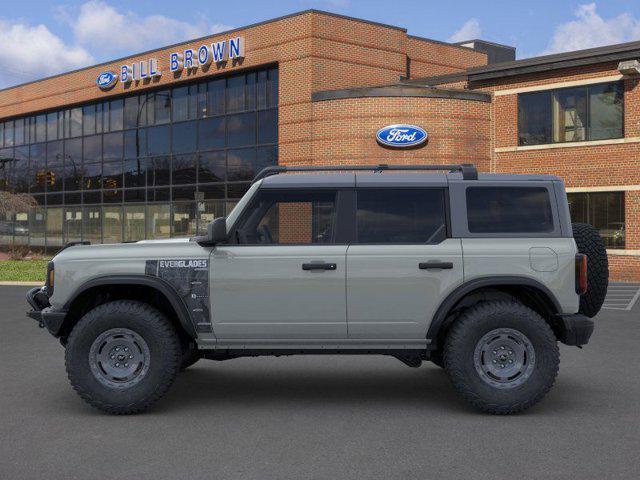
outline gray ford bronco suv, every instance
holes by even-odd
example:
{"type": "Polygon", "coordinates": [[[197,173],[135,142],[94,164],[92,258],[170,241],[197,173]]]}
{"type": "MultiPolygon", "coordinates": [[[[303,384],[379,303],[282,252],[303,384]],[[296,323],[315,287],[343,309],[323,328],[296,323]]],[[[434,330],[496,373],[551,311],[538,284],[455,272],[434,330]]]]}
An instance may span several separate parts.
{"type": "Polygon", "coordinates": [[[111,245],[68,245],[49,263],[45,286],[28,291],[29,315],[60,340],[66,351],[66,368],[72,386],[87,403],[109,413],[126,414],[144,411],[166,393],[179,371],[202,359],[225,360],[248,356],[314,354],[373,354],[393,356],[412,368],[427,360],[444,368],[455,389],[477,409],[496,414],[517,413],[537,403],[550,390],[559,369],[559,342],[580,347],[588,342],[607,289],[608,267],[605,247],[596,230],[585,224],[571,224],[564,183],[556,176],[479,174],[472,164],[434,166],[269,167],[258,174],[250,189],[227,217],[213,220],[206,236],[111,245]]]}

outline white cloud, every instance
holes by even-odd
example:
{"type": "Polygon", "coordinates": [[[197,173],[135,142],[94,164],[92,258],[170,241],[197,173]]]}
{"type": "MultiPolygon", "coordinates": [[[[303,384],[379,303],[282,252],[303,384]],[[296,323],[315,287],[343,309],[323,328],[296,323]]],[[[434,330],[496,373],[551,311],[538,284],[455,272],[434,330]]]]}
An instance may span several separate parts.
{"type": "Polygon", "coordinates": [[[221,24],[210,24],[203,20],[196,22],[185,22],[161,15],[140,16],[130,11],[125,12],[119,11],[102,0],[92,0],[81,5],[77,17],[63,11],[64,15],[72,30],[78,43],[86,46],[95,52],[104,55],[123,55],[166,45],[195,38],[230,29],[231,27],[221,24]]]}
{"type": "Polygon", "coordinates": [[[160,15],[141,16],[129,11],[120,11],[102,0],[91,0],[82,4],[76,9],[59,6],[54,9],[54,19],[68,27],[71,40],[66,41],[42,24],[33,26],[23,22],[0,19],[0,88],[48,76],[119,57],[228,30],[233,27],[222,24],[210,24],[199,15],[198,22],[187,22],[160,15]]]}
{"type": "Polygon", "coordinates": [[[460,42],[479,38],[481,35],[481,29],[480,24],[478,20],[473,18],[463,24],[461,28],[448,38],[448,41],[452,43],[460,42]]]}
{"type": "Polygon", "coordinates": [[[554,34],[546,49],[542,54],[547,54],[584,49],[594,47],[631,41],[640,39],[640,20],[628,13],[624,13],[612,18],[604,19],[597,12],[596,3],[582,4],[575,11],[576,19],[562,24],[556,27],[554,34]]]}
{"type": "Polygon", "coordinates": [[[0,88],[59,73],[91,64],[94,60],[93,56],[82,46],[66,44],[63,40],[54,34],[44,25],[33,26],[21,23],[0,20],[0,88]]]}

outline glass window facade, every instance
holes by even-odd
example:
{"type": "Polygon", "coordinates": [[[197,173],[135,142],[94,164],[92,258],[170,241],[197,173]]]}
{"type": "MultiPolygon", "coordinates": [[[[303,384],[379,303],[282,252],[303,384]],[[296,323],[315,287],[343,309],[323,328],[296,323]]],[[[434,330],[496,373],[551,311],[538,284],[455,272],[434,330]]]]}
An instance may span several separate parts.
{"type": "Polygon", "coordinates": [[[225,215],[250,186],[250,181],[261,168],[278,163],[278,71],[276,66],[219,78],[142,93],[16,119],[0,121],[0,189],[33,196],[38,204],[31,212],[16,212],[2,219],[3,231],[0,244],[19,243],[56,249],[70,241],[88,240],[95,244],[175,236],[186,236],[205,231],[207,223],[217,216],[225,215]]]}
{"type": "Polygon", "coordinates": [[[612,249],[624,249],[626,232],[625,223],[625,199],[624,192],[596,192],[592,193],[569,193],[568,196],[572,222],[589,223],[598,229],[604,241],[606,247],[612,249]]]}
{"type": "Polygon", "coordinates": [[[621,138],[624,134],[624,90],[622,82],[607,83],[539,92],[525,93],[518,95],[518,145],[531,145],[621,138]]]}

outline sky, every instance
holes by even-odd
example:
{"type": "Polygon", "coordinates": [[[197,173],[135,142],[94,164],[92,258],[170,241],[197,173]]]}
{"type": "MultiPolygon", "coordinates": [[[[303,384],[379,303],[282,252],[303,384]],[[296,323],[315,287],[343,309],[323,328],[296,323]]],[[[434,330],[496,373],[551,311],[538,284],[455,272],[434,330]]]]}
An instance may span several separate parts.
{"type": "Polygon", "coordinates": [[[0,11],[0,89],[14,85],[170,44],[312,8],[338,13],[406,28],[410,34],[451,42],[478,38],[515,46],[518,58],[568,51],[636,40],[640,40],[640,0],[601,0],[591,1],[539,0],[535,1],[509,0],[397,0],[237,0],[233,1],[153,0],[122,1],[118,0],[2,0],[0,11]]]}

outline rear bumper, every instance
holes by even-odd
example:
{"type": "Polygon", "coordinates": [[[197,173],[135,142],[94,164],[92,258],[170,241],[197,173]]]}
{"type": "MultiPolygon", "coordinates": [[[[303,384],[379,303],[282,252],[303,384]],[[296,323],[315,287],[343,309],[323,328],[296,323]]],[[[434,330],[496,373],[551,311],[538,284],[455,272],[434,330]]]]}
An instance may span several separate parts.
{"type": "Polygon", "coordinates": [[[37,287],[27,291],[27,301],[33,310],[27,312],[27,315],[38,322],[40,327],[45,327],[53,336],[58,337],[67,313],[66,311],[58,311],[53,309],[50,305],[47,297],[42,288],[37,287]]]}
{"type": "Polygon", "coordinates": [[[563,315],[559,316],[560,330],[558,339],[564,344],[572,346],[579,346],[586,345],[589,341],[594,329],[594,321],[582,314],[574,314],[572,315],[563,315]]]}

